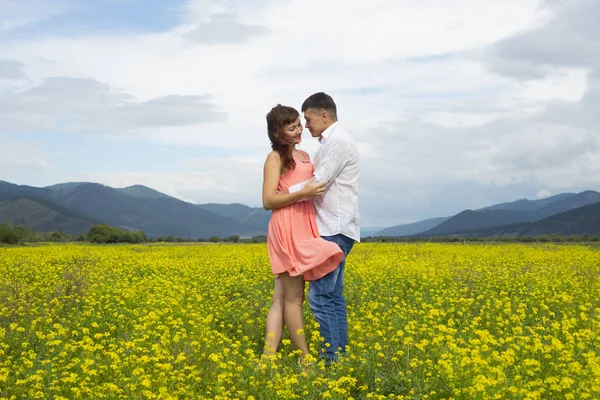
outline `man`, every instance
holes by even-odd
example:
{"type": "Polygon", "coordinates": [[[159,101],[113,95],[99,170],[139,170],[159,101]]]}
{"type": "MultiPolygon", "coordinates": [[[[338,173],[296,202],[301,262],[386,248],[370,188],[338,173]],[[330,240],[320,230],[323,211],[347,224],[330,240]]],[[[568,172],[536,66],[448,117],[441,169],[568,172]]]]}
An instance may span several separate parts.
{"type": "MultiPolygon", "coordinates": [[[[358,208],[359,154],[356,144],[350,135],[338,122],[336,104],[329,95],[321,92],[312,95],[304,101],[301,110],[304,114],[306,125],[312,136],[318,139],[321,145],[314,158],[315,174],[314,183],[329,182],[328,187],[323,195],[314,198],[318,228],[321,236],[325,239],[337,243],[347,256],[355,242],[360,241],[360,224],[358,208]]],[[[320,279],[310,282],[308,299],[311,310],[320,326],[320,332],[326,343],[323,355],[327,365],[337,360],[337,351],[345,352],[348,341],[348,329],[346,303],[343,293],[345,268],[345,258],[335,270],[320,279]]]]}

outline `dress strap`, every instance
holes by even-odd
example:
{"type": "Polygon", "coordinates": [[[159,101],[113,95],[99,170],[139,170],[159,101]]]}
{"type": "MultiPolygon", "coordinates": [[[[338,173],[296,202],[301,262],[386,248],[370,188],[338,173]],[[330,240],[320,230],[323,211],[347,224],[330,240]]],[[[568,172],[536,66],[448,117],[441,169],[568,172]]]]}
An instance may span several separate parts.
{"type": "Polygon", "coordinates": [[[307,153],[302,150],[299,150],[303,156],[304,158],[303,162],[310,162],[310,158],[307,153]]]}

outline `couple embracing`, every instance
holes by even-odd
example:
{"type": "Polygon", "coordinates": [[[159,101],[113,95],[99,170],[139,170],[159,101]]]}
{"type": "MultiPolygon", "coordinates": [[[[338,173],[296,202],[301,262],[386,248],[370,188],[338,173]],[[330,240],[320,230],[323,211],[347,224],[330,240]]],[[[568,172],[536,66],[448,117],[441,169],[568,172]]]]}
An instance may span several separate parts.
{"type": "Polygon", "coordinates": [[[273,210],[267,237],[269,258],[275,278],[273,300],[267,317],[265,355],[272,355],[277,351],[285,324],[295,347],[301,351],[300,364],[305,363],[309,352],[305,337],[302,311],[305,281],[309,281],[308,300],[311,310],[320,326],[320,333],[325,342],[319,352],[327,365],[337,361],[339,353],[344,353],[348,344],[348,325],[345,299],[343,293],[344,285],[345,259],[356,241],[360,241],[360,226],[358,209],[359,155],[355,142],[337,119],[337,108],[332,98],[324,93],[316,93],[306,99],[301,108],[307,128],[313,137],[319,140],[320,146],[312,162],[306,152],[297,149],[303,130],[299,112],[291,107],[277,105],[267,115],[267,129],[273,152],[268,155],[264,166],[263,203],[265,209],[273,210]]]}

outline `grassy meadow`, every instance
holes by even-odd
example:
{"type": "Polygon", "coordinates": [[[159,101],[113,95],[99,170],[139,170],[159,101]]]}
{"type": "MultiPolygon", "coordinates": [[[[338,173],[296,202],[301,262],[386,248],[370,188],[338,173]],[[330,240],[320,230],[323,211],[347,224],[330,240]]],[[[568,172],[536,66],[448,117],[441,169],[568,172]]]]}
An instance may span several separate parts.
{"type": "MultiPolygon", "coordinates": [[[[298,356],[286,335],[276,360],[261,364],[265,317],[270,303],[273,282],[265,245],[152,245],[118,246],[62,245],[0,248],[0,398],[16,399],[360,399],[600,399],[600,280],[600,251],[579,245],[391,244],[356,244],[347,262],[345,295],[348,303],[351,349],[339,363],[327,369],[319,362],[306,374],[297,365],[298,356]]],[[[306,304],[306,336],[315,357],[321,337],[306,304]]]]}

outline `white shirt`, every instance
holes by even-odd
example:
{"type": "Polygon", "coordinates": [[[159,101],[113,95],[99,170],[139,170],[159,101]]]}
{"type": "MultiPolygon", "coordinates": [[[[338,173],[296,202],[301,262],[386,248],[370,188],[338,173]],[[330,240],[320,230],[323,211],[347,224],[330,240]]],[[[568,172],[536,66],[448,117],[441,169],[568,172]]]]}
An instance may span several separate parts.
{"type": "Polygon", "coordinates": [[[321,145],[314,158],[315,174],[315,183],[329,181],[328,187],[324,194],[313,199],[316,211],[317,225],[321,236],[330,236],[338,234],[342,234],[358,242],[360,241],[360,220],[358,208],[358,193],[360,166],[359,152],[355,142],[348,132],[336,121],[324,131],[320,140],[321,145]]]}

